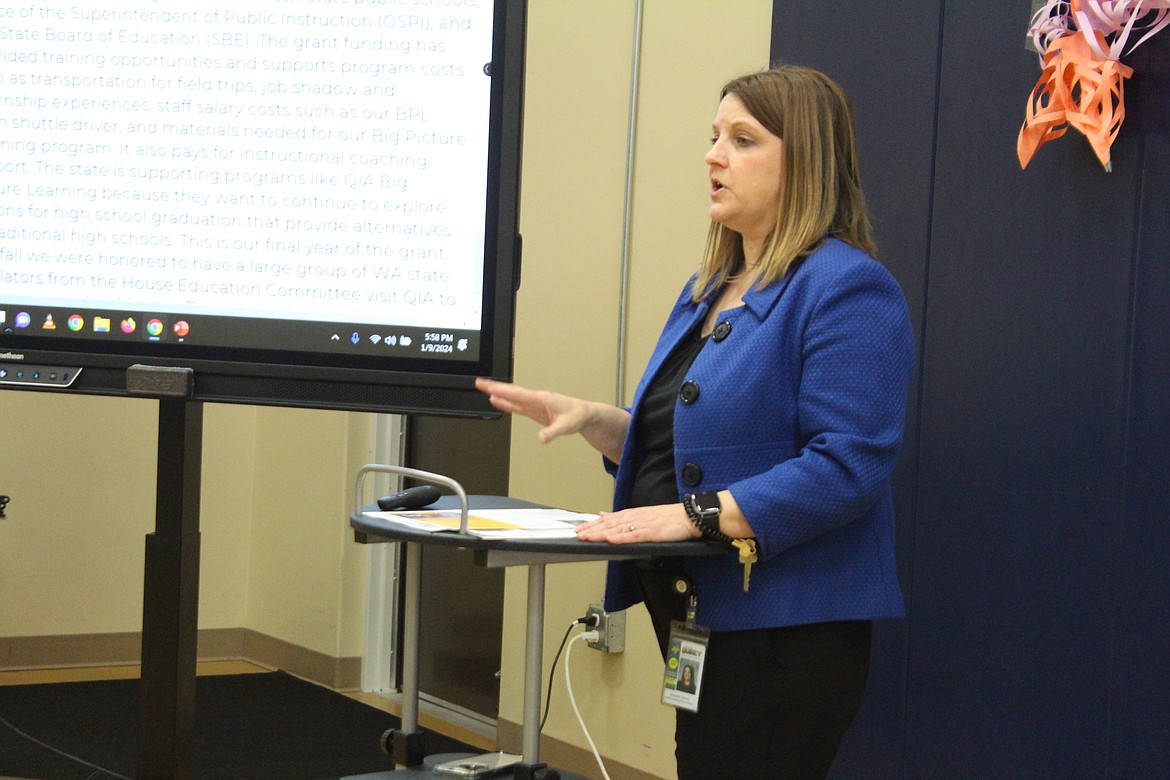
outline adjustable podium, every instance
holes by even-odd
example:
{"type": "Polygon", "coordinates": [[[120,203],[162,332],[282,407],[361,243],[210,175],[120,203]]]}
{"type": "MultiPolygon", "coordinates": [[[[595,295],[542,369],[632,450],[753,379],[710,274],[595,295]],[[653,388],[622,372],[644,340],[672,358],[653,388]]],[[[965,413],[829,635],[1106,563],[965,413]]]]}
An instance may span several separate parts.
{"type": "MultiPolygon", "coordinates": [[[[401,542],[405,545],[403,656],[403,710],[401,726],[386,743],[400,769],[349,777],[341,780],[380,780],[451,777],[434,773],[425,754],[424,735],[418,728],[419,691],[418,687],[419,619],[421,600],[421,552],[423,544],[444,545],[470,549],[476,564],[490,568],[522,565],[528,568],[522,736],[522,753],[509,770],[493,772],[491,776],[524,780],[559,777],[563,780],[581,777],[549,769],[539,761],[539,738],[546,564],[554,563],[708,555],[723,551],[701,541],[615,545],[566,539],[484,539],[467,533],[468,509],[538,508],[542,506],[513,498],[493,496],[467,496],[457,482],[436,474],[393,466],[369,465],[358,471],[354,510],[349,521],[358,543],[401,542]],[[363,489],[364,476],[372,471],[407,476],[447,487],[454,492],[428,508],[462,510],[461,530],[456,532],[431,532],[418,530],[365,514],[378,508],[364,508],[363,489]]],[[[475,763],[475,756],[470,756],[467,763],[475,763]]]]}

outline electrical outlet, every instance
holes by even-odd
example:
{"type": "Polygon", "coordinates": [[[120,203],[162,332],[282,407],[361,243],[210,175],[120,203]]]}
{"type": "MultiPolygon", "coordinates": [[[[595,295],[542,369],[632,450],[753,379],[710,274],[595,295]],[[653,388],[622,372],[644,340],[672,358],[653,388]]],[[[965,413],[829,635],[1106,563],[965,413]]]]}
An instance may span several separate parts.
{"type": "Polygon", "coordinates": [[[599,633],[599,640],[587,642],[590,647],[607,653],[619,653],[624,651],[626,614],[624,610],[611,613],[606,611],[602,604],[591,604],[586,613],[589,618],[597,617],[597,624],[591,628],[599,633]]]}

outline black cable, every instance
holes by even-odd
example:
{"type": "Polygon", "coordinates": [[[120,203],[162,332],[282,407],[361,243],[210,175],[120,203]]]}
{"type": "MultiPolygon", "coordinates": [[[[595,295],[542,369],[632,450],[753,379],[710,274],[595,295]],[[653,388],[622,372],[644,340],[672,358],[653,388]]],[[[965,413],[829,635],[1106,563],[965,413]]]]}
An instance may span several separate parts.
{"type": "Polygon", "coordinates": [[[596,616],[585,616],[576,619],[569,625],[554,657],[550,671],[549,680],[545,700],[545,709],[538,730],[538,735],[542,733],[549,714],[553,681],[555,677],[555,670],[561,654],[565,647],[572,629],[577,625],[581,624],[593,627],[598,622],[596,616]]]}
{"type": "Polygon", "coordinates": [[[86,780],[93,780],[102,775],[107,775],[118,780],[132,780],[100,766],[58,749],[32,736],[21,730],[0,715],[0,724],[9,729],[19,737],[69,760],[96,771],[88,776],[86,780]]]}

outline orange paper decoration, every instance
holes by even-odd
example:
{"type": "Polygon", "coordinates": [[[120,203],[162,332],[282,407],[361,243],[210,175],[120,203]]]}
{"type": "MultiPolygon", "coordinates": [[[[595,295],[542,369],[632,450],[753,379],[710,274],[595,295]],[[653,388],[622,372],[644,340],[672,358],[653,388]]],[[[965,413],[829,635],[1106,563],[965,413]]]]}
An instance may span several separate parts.
{"type": "Polygon", "coordinates": [[[1025,120],[1017,141],[1017,151],[1022,169],[1026,167],[1040,146],[1063,135],[1070,126],[1083,133],[1107,172],[1111,170],[1110,148],[1119,131],[1124,118],[1123,81],[1132,75],[1132,68],[1121,63],[1120,58],[1170,24],[1170,0],[1049,0],[1033,17],[1029,34],[1041,54],[1042,75],[1031,93],[1025,120]],[[1143,32],[1142,37],[1127,48],[1129,37],[1136,32],[1143,32]]]}
{"type": "MultiPolygon", "coordinates": [[[[1050,43],[1044,55],[1044,70],[1031,94],[1025,120],[1018,137],[1017,148],[1021,168],[1025,168],[1041,145],[1063,135],[1070,126],[1085,134],[1098,159],[1107,171],[1111,170],[1110,148],[1124,120],[1123,80],[1132,76],[1132,68],[1116,60],[1099,58],[1083,35],[1065,35],[1050,43]]],[[[1098,43],[1107,49],[1103,34],[1097,32],[1098,43]]]]}

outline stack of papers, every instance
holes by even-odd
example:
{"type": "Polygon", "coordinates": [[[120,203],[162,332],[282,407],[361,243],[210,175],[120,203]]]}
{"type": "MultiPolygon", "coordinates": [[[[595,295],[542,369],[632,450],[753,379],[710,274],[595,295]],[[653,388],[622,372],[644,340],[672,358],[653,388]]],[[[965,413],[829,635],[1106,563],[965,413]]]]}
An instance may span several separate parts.
{"type": "MultiPolygon", "coordinates": [[[[521,508],[517,509],[475,509],[468,513],[468,534],[487,539],[575,539],[575,529],[578,525],[597,518],[596,514],[577,513],[566,510],[546,508],[521,508]]],[[[416,510],[414,511],[366,512],[363,516],[384,520],[413,529],[432,533],[459,532],[462,513],[458,510],[416,510]]]]}

